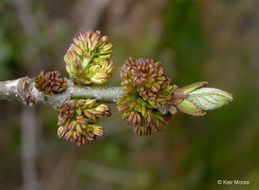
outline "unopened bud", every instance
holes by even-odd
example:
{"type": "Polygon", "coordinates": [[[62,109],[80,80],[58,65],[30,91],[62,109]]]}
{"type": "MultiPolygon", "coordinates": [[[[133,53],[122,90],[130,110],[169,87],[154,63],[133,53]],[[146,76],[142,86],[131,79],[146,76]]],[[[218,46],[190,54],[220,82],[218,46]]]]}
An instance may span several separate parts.
{"type": "Polygon", "coordinates": [[[56,93],[61,92],[65,90],[67,84],[67,80],[63,77],[62,77],[61,73],[57,71],[47,72],[42,71],[39,75],[34,78],[35,87],[41,92],[42,92],[46,95],[50,95],[49,96],[53,95],[53,93],[56,93]]]}

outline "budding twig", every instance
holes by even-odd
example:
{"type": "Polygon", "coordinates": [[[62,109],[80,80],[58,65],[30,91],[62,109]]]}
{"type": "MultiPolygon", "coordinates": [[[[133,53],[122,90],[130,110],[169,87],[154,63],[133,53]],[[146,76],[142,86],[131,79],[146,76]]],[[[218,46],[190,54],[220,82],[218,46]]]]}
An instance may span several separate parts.
{"type": "Polygon", "coordinates": [[[41,103],[48,104],[54,106],[58,106],[62,105],[64,101],[71,99],[76,99],[81,98],[85,99],[90,98],[94,98],[98,101],[105,103],[116,103],[118,98],[122,93],[122,87],[96,87],[98,86],[90,87],[84,87],[75,85],[71,80],[67,80],[67,87],[64,91],[59,93],[55,93],[51,96],[47,96],[43,93],[37,90],[32,79],[28,77],[24,77],[15,80],[11,80],[5,81],[0,82],[0,99],[3,99],[11,101],[19,101],[31,106],[35,104],[41,103]]]}
{"type": "Polygon", "coordinates": [[[162,130],[167,123],[167,116],[175,114],[178,111],[195,116],[202,116],[206,114],[205,110],[215,109],[228,103],[233,99],[231,94],[215,88],[206,88],[207,82],[199,82],[180,88],[174,84],[170,84],[171,80],[165,73],[165,69],[161,66],[161,62],[156,62],[152,59],[137,59],[129,58],[122,67],[120,74],[122,81],[121,83],[122,87],[108,87],[92,86],[103,84],[110,78],[115,68],[111,59],[112,51],[112,44],[107,36],[101,36],[100,31],[87,31],[74,38],[72,43],[64,57],[66,64],[66,70],[70,77],[70,80],[63,77],[58,71],[48,72],[43,72],[33,79],[26,77],[11,81],[0,82],[0,99],[17,100],[22,102],[27,105],[32,106],[38,103],[45,103],[59,108],[59,128],[57,133],[59,137],[68,141],[77,143],[78,146],[85,145],[95,140],[96,136],[103,136],[104,132],[104,127],[96,125],[99,118],[110,115],[110,111],[108,106],[100,103],[116,103],[119,112],[124,120],[126,120],[134,127],[133,131],[139,135],[150,135],[152,131],[157,132],[162,130]]]}
{"type": "MultiPolygon", "coordinates": [[[[0,81],[0,100],[18,101],[22,102],[27,105],[31,106],[35,104],[41,103],[48,104],[54,106],[59,106],[63,104],[66,100],[73,99],[80,99],[94,98],[98,101],[104,103],[116,103],[120,96],[123,94],[122,87],[111,87],[99,86],[88,87],[75,85],[71,80],[67,79],[67,87],[64,91],[59,93],[55,93],[51,96],[48,96],[41,92],[36,88],[34,83],[32,79],[28,77],[25,77],[13,80],[0,81]]],[[[195,88],[190,92],[188,91],[190,95],[183,98],[191,102],[203,110],[215,109],[222,106],[233,100],[232,96],[228,93],[218,89],[212,88],[201,88],[197,89],[195,88]],[[198,100],[207,101],[208,108],[203,104],[206,104],[198,100]],[[214,100],[207,100],[211,98],[214,100]]],[[[186,90],[189,85],[180,89],[184,92],[187,92],[186,90]]],[[[175,91],[177,96],[178,91],[175,91]]],[[[164,114],[166,112],[160,111],[164,114]]],[[[199,82],[194,84],[200,84],[199,82]]]]}

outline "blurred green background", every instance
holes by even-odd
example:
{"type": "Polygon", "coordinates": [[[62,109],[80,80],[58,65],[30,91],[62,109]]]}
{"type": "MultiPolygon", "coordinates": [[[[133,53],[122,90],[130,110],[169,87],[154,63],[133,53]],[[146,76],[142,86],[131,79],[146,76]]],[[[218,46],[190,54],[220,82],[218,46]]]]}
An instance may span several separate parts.
{"type": "Polygon", "coordinates": [[[56,137],[57,124],[57,112],[45,105],[38,105],[34,108],[27,108],[16,102],[0,101],[0,189],[38,189],[57,190],[61,189],[120,190],[130,190],[213,189],[259,189],[259,96],[259,16],[258,12],[259,4],[258,0],[109,0],[47,0],[43,1],[29,0],[0,0],[0,80],[9,80],[28,75],[32,77],[42,71],[59,70],[65,74],[63,57],[74,36],[80,32],[90,29],[100,29],[102,33],[109,36],[114,45],[113,58],[117,69],[107,85],[116,86],[120,84],[119,72],[121,66],[128,57],[138,58],[142,57],[153,58],[158,61],[162,61],[167,73],[179,87],[199,81],[208,81],[210,86],[219,88],[234,94],[234,102],[218,110],[208,111],[206,117],[193,117],[180,113],[176,114],[167,127],[160,133],[147,137],[140,137],[134,134],[126,122],[122,120],[117,112],[115,105],[111,105],[113,115],[100,121],[105,128],[106,135],[89,146],[79,148],[56,137]],[[250,185],[217,185],[218,179],[225,180],[248,180],[250,185]]]}

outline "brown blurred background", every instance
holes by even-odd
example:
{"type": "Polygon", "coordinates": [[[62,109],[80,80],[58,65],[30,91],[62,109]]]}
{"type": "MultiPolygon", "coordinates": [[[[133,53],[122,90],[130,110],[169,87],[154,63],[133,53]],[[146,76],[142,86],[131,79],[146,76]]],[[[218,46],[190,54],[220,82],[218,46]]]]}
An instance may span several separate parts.
{"type": "Polygon", "coordinates": [[[259,85],[259,1],[255,0],[113,0],[47,0],[43,1],[29,0],[0,0],[0,80],[13,79],[27,75],[34,76],[41,71],[59,70],[65,74],[63,57],[73,37],[81,31],[92,29],[100,29],[102,33],[109,36],[114,46],[113,57],[117,70],[107,85],[116,86],[120,85],[119,68],[130,55],[134,58],[147,57],[162,62],[173,82],[181,86],[200,81],[207,80],[210,85],[233,93],[234,101],[228,105],[217,110],[209,111],[205,117],[194,117],[178,113],[161,133],[146,137],[139,137],[132,133],[132,129],[122,120],[117,112],[115,105],[111,105],[113,116],[100,122],[105,128],[106,135],[89,146],[79,148],[56,137],[57,124],[57,113],[51,108],[45,105],[38,105],[34,108],[29,108],[16,102],[0,101],[0,189],[8,190],[17,189],[32,190],[36,189],[59,190],[64,189],[117,190],[146,189],[150,190],[193,189],[259,189],[259,103],[258,99],[259,85]],[[217,185],[218,179],[236,180],[249,180],[250,184],[246,186],[235,185],[229,186],[217,185]]]}

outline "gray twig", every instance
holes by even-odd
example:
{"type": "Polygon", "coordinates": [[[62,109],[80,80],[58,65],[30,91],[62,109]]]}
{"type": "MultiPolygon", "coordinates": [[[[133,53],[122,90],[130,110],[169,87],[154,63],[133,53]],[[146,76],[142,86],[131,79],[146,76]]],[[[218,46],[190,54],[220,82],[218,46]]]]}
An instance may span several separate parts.
{"type": "Polygon", "coordinates": [[[4,99],[12,101],[19,101],[31,106],[35,104],[41,103],[48,104],[54,106],[59,106],[63,104],[66,100],[71,99],[77,99],[81,98],[85,99],[90,98],[94,98],[101,102],[112,103],[116,103],[119,97],[122,93],[122,87],[84,87],[75,85],[71,80],[66,80],[68,81],[66,90],[60,93],[56,93],[51,96],[45,96],[43,92],[38,91],[34,84],[33,80],[28,77],[24,77],[14,80],[8,81],[4,81],[0,82],[0,99],[4,99]]]}

